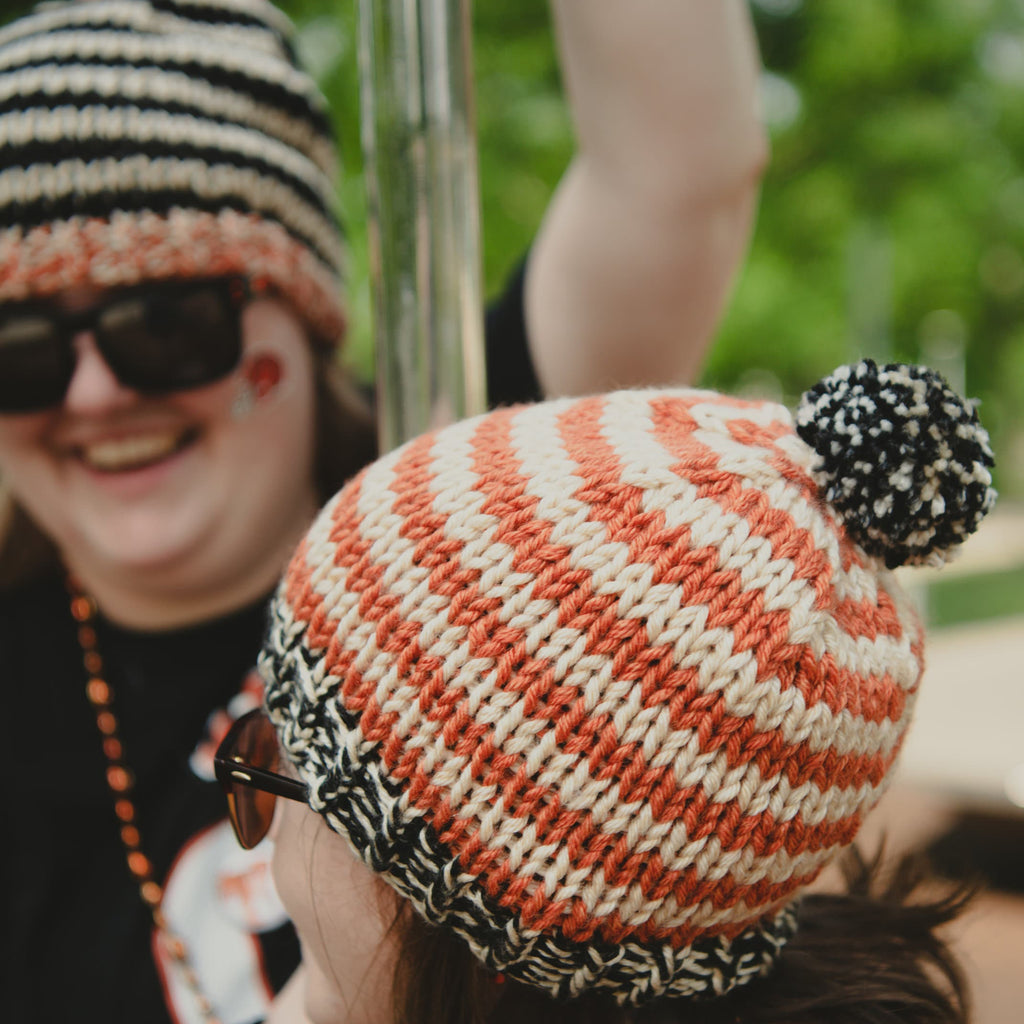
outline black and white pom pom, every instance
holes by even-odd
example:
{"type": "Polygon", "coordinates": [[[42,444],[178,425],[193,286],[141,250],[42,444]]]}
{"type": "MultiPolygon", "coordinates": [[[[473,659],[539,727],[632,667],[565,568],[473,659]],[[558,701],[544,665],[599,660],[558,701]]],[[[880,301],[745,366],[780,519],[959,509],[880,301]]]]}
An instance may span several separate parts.
{"type": "Polygon", "coordinates": [[[833,508],[851,537],[869,554],[882,558],[890,569],[905,564],[941,564],[949,553],[973,532],[996,500],[990,469],[994,463],[988,436],[978,418],[975,406],[952,391],[940,375],[928,368],[895,364],[881,367],[867,359],[855,365],[841,367],[804,394],[797,412],[797,432],[818,454],[814,475],[824,498],[833,508]]]}

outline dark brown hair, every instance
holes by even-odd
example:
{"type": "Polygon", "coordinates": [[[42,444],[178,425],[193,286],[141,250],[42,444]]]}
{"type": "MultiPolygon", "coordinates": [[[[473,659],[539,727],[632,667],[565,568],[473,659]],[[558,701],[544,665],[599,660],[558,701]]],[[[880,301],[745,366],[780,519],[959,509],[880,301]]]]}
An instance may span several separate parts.
{"type": "Polygon", "coordinates": [[[620,1008],[605,994],[560,1004],[534,989],[507,979],[500,983],[476,959],[461,938],[425,922],[407,905],[400,909],[395,924],[400,946],[396,980],[397,1024],[833,1024],[967,1024],[968,1004],[964,978],[938,931],[958,915],[972,894],[964,885],[930,898],[916,899],[928,873],[918,857],[904,858],[889,875],[882,874],[879,856],[868,862],[853,848],[844,855],[845,893],[806,896],[801,903],[798,929],[771,974],[717,1000],[664,1001],[639,1009],[620,1008]]]}
{"type": "MultiPolygon", "coordinates": [[[[375,458],[377,453],[375,423],[368,401],[358,390],[336,360],[332,351],[314,349],[315,371],[315,388],[314,479],[319,503],[324,503],[356,472],[375,458]]],[[[0,590],[10,590],[59,567],[59,554],[51,541],[18,502],[8,488],[0,486],[0,590]]]]}
{"type": "Polygon", "coordinates": [[[322,505],[353,476],[377,456],[377,442],[375,421],[367,398],[358,391],[350,376],[340,365],[332,353],[316,352],[315,357],[315,433],[314,478],[319,501],[322,505]]]}

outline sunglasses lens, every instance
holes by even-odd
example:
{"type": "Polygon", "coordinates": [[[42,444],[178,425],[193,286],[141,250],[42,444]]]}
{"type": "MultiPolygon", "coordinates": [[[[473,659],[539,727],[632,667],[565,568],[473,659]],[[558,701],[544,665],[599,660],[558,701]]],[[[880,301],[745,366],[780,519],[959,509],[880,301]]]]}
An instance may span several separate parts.
{"type": "MultiPolygon", "coordinates": [[[[237,836],[242,846],[248,849],[258,844],[267,834],[272,823],[276,797],[272,794],[236,781],[230,783],[227,792],[229,808],[237,836]]],[[[276,771],[279,764],[279,748],[276,733],[270,721],[262,713],[246,717],[228,756],[230,760],[239,762],[238,772],[243,773],[245,765],[276,771]]]]}
{"type": "Polygon", "coordinates": [[[43,409],[60,403],[70,381],[74,367],[74,356],[70,347],[60,335],[57,326],[43,314],[24,313],[0,320],[0,412],[19,412],[43,409]]]}
{"type": "Polygon", "coordinates": [[[196,285],[165,285],[124,298],[103,310],[97,321],[97,333],[103,355],[120,380],[128,386],[147,393],[158,393],[191,388],[211,383],[225,376],[237,366],[241,352],[240,307],[233,297],[230,282],[212,282],[196,285]]]}

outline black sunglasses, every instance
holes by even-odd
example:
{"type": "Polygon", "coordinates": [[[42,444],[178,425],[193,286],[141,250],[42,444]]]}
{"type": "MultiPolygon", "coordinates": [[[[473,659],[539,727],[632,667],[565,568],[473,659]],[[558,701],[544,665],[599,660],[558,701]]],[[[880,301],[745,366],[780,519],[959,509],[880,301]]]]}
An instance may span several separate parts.
{"type": "Polygon", "coordinates": [[[308,789],[305,784],[276,772],[280,762],[280,749],[275,728],[261,708],[257,708],[235,721],[219,746],[214,759],[216,776],[226,794],[230,819],[238,841],[243,848],[252,849],[266,836],[272,824],[276,797],[280,796],[300,802],[308,802],[308,789]]]}
{"type": "Polygon", "coordinates": [[[209,384],[229,374],[239,363],[242,347],[241,313],[251,294],[245,278],[156,282],[112,293],[90,309],[71,313],[44,302],[34,301],[0,305],[0,413],[39,411],[62,403],[77,363],[72,339],[81,331],[92,330],[101,356],[122,385],[146,394],[161,394],[209,384]]]}

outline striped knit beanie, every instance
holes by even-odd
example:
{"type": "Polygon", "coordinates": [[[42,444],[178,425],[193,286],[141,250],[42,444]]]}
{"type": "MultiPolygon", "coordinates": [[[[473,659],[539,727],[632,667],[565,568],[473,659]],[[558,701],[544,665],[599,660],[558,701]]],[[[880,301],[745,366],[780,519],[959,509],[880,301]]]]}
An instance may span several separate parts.
{"type": "Polygon", "coordinates": [[[786,408],[696,390],[627,392],[502,409],[419,438],[370,465],[328,504],[301,544],[277,595],[261,663],[269,710],[287,754],[310,787],[310,806],[429,921],[457,932],[488,967],[565,999],[595,988],[633,1005],[656,997],[719,996],[769,970],[798,923],[797,895],[852,838],[884,788],[907,727],[922,671],[922,630],[911,605],[884,564],[883,531],[907,561],[933,561],[967,535],[992,504],[991,453],[975,412],[929,371],[865,363],[839,372],[805,397],[798,434],[786,408]],[[857,470],[837,480],[836,457],[841,449],[857,470]],[[848,508],[822,499],[832,487],[848,508]]]}
{"type": "Polygon", "coordinates": [[[333,139],[324,101],[313,81],[296,66],[289,41],[290,23],[266,0],[75,0],[40,4],[33,13],[0,30],[0,302],[44,296],[78,285],[117,287],[153,279],[244,275],[287,296],[320,342],[337,342],[344,330],[341,285],[342,238],[335,210],[333,139]]]}

